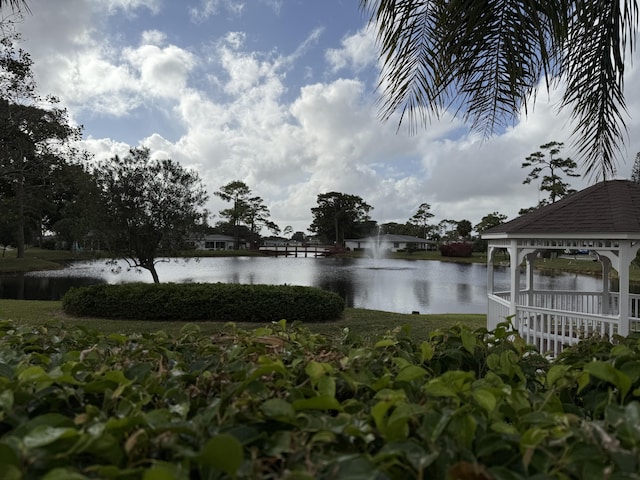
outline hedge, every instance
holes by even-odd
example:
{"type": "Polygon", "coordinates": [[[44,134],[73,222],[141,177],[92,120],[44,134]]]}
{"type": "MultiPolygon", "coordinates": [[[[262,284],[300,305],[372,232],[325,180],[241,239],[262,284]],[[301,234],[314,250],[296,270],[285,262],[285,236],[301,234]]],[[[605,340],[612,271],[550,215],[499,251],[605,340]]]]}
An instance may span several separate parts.
{"type": "Polygon", "coordinates": [[[473,252],[473,244],[464,242],[453,242],[455,243],[442,244],[440,247],[440,251],[442,256],[451,257],[471,257],[473,252]]]}
{"type": "Polygon", "coordinates": [[[114,318],[148,320],[263,322],[277,321],[283,319],[294,321],[325,321],[339,319],[344,308],[344,300],[337,294],[313,287],[282,285],[251,285],[218,283],[162,284],[129,283],[117,285],[97,285],[70,289],[62,299],[63,311],[68,314],[78,316],[96,316],[104,318],[114,318]]]}
{"type": "Polygon", "coordinates": [[[187,323],[175,338],[161,331],[152,334],[110,335],[66,325],[27,326],[0,321],[0,478],[30,480],[164,480],[215,479],[254,480],[455,479],[460,480],[637,479],[640,468],[640,337],[592,339],[567,349],[558,359],[549,362],[526,345],[521,337],[500,325],[494,332],[457,327],[433,333],[428,341],[416,342],[401,331],[391,333],[369,345],[350,341],[347,335],[336,337],[309,333],[303,326],[288,327],[283,321],[246,332],[230,324],[213,336],[204,335],[196,325],[187,323]]]}

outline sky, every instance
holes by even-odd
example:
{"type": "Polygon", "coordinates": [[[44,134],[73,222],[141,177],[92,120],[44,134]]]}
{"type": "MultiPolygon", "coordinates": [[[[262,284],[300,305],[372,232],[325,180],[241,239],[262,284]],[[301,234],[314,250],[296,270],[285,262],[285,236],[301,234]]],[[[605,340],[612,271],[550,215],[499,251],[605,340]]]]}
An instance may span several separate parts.
{"type": "MultiPolygon", "coordinates": [[[[370,216],[379,223],[408,221],[422,203],[430,203],[434,223],[444,219],[469,220],[475,225],[488,213],[499,212],[513,219],[520,209],[536,205],[541,197],[537,184],[523,185],[529,171],[520,167],[525,158],[550,140],[566,143],[562,154],[582,164],[572,147],[567,110],[558,115],[559,91],[538,93],[535,107],[510,127],[487,139],[471,131],[461,120],[447,116],[411,133],[395,116],[384,122],[380,119],[379,62],[375,34],[356,0],[30,0],[31,11],[16,27],[23,37],[22,48],[30,53],[39,93],[58,96],[74,124],[83,125],[83,146],[100,160],[126,154],[130,147],[149,147],[154,158],[170,158],[198,172],[209,194],[210,224],[220,220],[218,212],[228,206],[213,193],[233,180],[245,181],[254,195],[262,197],[276,225],[307,233],[318,194],[334,191],[358,196],[373,207],[370,216]]],[[[628,178],[640,143],[640,77],[637,52],[625,77],[629,137],[617,168],[618,178],[628,178]]],[[[581,189],[591,184],[592,178],[571,179],[572,188],[581,189]]]]}

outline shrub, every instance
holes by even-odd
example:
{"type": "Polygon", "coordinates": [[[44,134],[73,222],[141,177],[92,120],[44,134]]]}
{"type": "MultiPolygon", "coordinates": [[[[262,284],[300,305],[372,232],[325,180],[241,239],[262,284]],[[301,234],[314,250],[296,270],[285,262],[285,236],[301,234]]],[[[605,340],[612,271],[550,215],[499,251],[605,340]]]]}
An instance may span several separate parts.
{"type": "Polygon", "coordinates": [[[97,285],[70,289],[62,300],[64,312],[71,315],[148,320],[185,320],[249,322],[266,322],[284,319],[302,321],[325,321],[339,318],[344,308],[344,301],[339,295],[314,287],[279,285],[207,284],[202,283],[184,284],[158,284],[130,283],[119,285],[97,285]]]}
{"type": "Polygon", "coordinates": [[[465,242],[455,242],[453,243],[442,244],[440,247],[440,251],[442,256],[453,257],[468,257],[472,256],[473,248],[473,244],[465,242]]]}
{"type": "Polygon", "coordinates": [[[302,327],[279,322],[247,332],[229,324],[220,334],[204,335],[197,325],[187,324],[174,339],[162,331],[151,334],[103,335],[90,329],[51,325],[33,327],[0,320],[0,478],[33,479],[257,479],[448,479],[635,479],[640,468],[640,401],[640,338],[580,343],[555,361],[546,361],[503,323],[493,332],[462,327],[433,332],[430,341],[416,342],[404,332],[393,332],[367,345],[353,345],[346,336],[315,335],[302,327]]]}

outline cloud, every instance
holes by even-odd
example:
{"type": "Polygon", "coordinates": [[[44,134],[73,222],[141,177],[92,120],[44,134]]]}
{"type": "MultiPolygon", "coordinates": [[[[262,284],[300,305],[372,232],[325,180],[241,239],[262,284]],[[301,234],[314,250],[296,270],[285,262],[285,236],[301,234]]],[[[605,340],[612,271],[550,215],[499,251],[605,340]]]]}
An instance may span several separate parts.
{"type": "MultiPolygon", "coordinates": [[[[554,140],[567,143],[566,153],[579,162],[569,147],[567,112],[557,117],[557,95],[548,100],[541,94],[534,109],[510,128],[484,141],[476,136],[458,120],[446,115],[408,135],[406,124],[398,128],[397,114],[384,122],[379,120],[375,84],[377,51],[372,33],[365,28],[349,28],[354,34],[330,39],[332,28],[317,28],[318,20],[291,27],[302,41],[291,45],[287,56],[271,45],[254,46],[246,39],[256,31],[235,22],[230,30],[212,31],[186,21],[178,33],[179,21],[163,16],[176,4],[165,1],[107,1],[70,0],[58,2],[37,1],[21,28],[33,59],[40,91],[58,95],[74,119],[88,126],[83,145],[100,159],[126,154],[130,146],[122,138],[128,138],[133,146],[147,145],[155,156],[167,156],[199,172],[211,196],[208,208],[214,213],[227,206],[212,194],[225,184],[238,179],[245,181],[255,194],[264,198],[276,223],[305,232],[311,222],[311,212],[318,194],[333,191],[358,195],[375,208],[370,215],[381,223],[392,221],[406,222],[423,202],[431,203],[436,222],[443,219],[469,219],[474,225],[489,212],[498,211],[514,217],[520,208],[534,205],[540,199],[535,185],[522,185],[527,172],[520,167],[523,159],[542,144],[554,140]],[[306,70],[315,74],[311,83],[292,83],[292,77],[306,70]],[[320,50],[320,62],[310,62],[320,50]]],[[[640,96],[633,86],[638,84],[638,69],[629,68],[626,78],[630,135],[626,164],[620,164],[619,173],[627,177],[636,152],[640,151],[640,96]]],[[[198,22],[217,14],[239,19],[253,3],[222,1],[200,1],[191,13],[198,22]]],[[[277,14],[282,2],[265,0],[277,14]]],[[[572,185],[581,188],[589,182],[572,179],[572,185]]]]}
{"type": "Polygon", "coordinates": [[[195,7],[189,9],[189,13],[191,18],[194,23],[200,23],[217,14],[222,10],[237,16],[241,15],[245,8],[245,3],[238,0],[200,0],[201,8],[195,7]]]}
{"type": "Polygon", "coordinates": [[[326,61],[329,63],[331,71],[334,73],[344,69],[349,69],[354,72],[357,73],[376,64],[379,53],[379,49],[376,45],[375,36],[372,30],[368,28],[364,28],[354,35],[343,38],[340,49],[328,49],[325,54],[326,61]]]}

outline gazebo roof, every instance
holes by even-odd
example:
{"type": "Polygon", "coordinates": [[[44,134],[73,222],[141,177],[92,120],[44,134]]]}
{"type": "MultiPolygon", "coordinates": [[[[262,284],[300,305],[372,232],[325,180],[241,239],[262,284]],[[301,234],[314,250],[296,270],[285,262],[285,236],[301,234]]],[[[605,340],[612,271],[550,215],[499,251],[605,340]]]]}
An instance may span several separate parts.
{"type": "Polygon", "coordinates": [[[604,234],[608,237],[615,236],[630,236],[640,239],[640,184],[627,180],[612,180],[598,183],[585,189],[570,195],[558,201],[488,230],[481,235],[485,238],[498,238],[549,235],[572,236],[604,234]]]}

